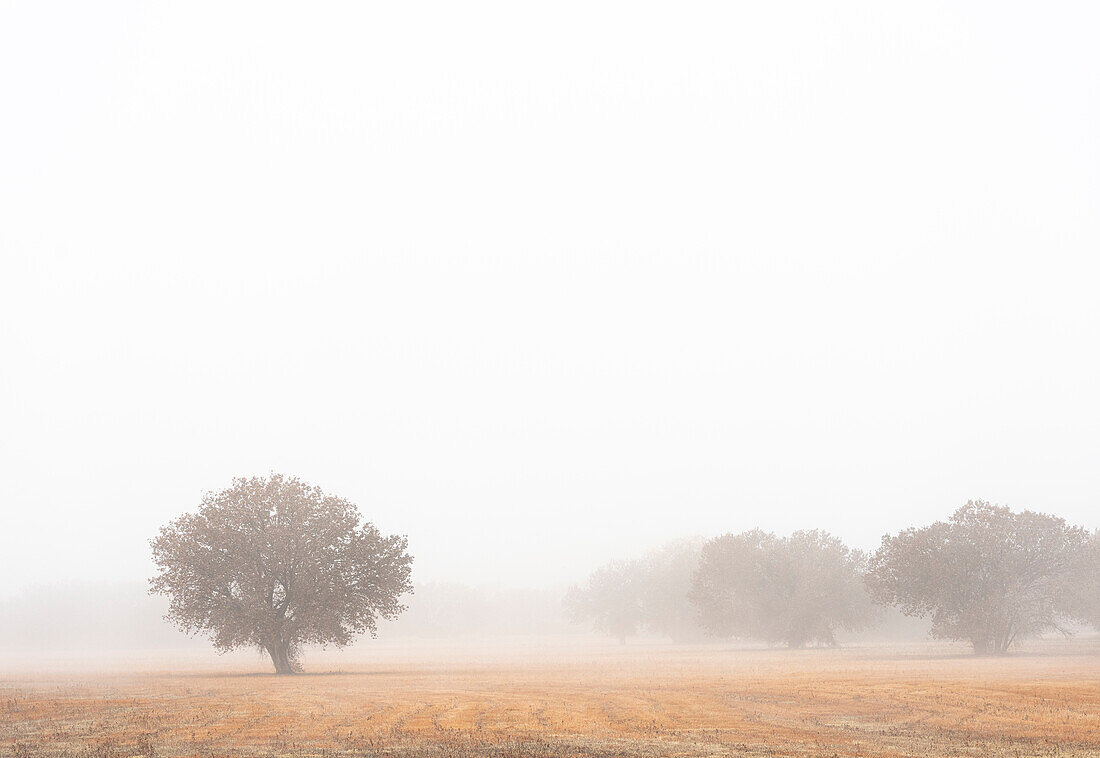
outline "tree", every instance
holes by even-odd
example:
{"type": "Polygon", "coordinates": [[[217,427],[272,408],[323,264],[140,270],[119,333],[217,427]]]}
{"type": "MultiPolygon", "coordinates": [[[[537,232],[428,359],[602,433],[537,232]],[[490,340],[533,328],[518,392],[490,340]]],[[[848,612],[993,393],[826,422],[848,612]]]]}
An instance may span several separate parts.
{"type": "Polygon", "coordinates": [[[871,560],[867,582],[872,595],[881,602],[898,605],[906,615],[931,616],[933,637],[970,641],[976,654],[1004,654],[1016,640],[1047,631],[1065,631],[1060,611],[1072,593],[1088,535],[1083,529],[1067,526],[1063,519],[1026,510],[1018,512],[983,501],[969,501],[948,520],[886,536],[871,560]]]}
{"type": "Polygon", "coordinates": [[[565,596],[564,603],[567,615],[574,624],[590,620],[595,630],[613,635],[624,645],[628,636],[636,634],[642,622],[642,614],[636,573],[630,563],[612,562],[591,573],[586,587],[571,587],[565,596]]]}
{"type": "Polygon", "coordinates": [[[821,531],[800,531],[784,539],[757,529],[743,534],[728,534],[711,540],[703,548],[690,597],[699,609],[701,624],[710,634],[758,639],[797,648],[810,644],[835,646],[837,630],[855,631],[866,627],[874,618],[873,608],[862,582],[863,555],[846,547],[839,539],[821,531]]]}
{"type": "Polygon", "coordinates": [[[702,633],[696,619],[697,614],[687,597],[691,584],[691,577],[698,562],[700,544],[698,540],[687,539],[674,541],[650,551],[638,560],[612,562],[594,571],[585,587],[572,587],[566,595],[565,604],[568,617],[575,623],[590,621],[596,630],[614,635],[623,643],[627,637],[643,631],[667,637],[677,643],[699,638],[702,633]]]}
{"type": "Polygon", "coordinates": [[[274,473],[268,478],[235,479],[229,489],[205,494],[197,513],[185,514],[161,528],[159,535],[150,542],[158,573],[150,581],[150,592],[167,595],[171,602],[167,618],[188,633],[207,633],[219,651],[254,646],[268,652],[279,675],[300,671],[298,660],[304,644],[345,646],[364,631],[375,635],[377,618],[394,618],[404,609],[398,599],[410,590],[411,557],[406,553],[407,538],[397,535],[383,536],[371,523],[361,523],[356,505],[297,480],[274,473]]]}
{"type": "Polygon", "coordinates": [[[697,641],[703,638],[704,632],[699,623],[697,610],[689,598],[693,574],[698,566],[703,540],[697,538],[673,541],[648,552],[636,563],[642,621],[646,631],[664,636],[676,643],[697,641]]]}
{"type": "Polygon", "coordinates": [[[1067,594],[1060,609],[1065,615],[1091,624],[1100,631],[1100,529],[1089,537],[1085,546],[1080,552],[1079,559],[1073,574],[1067,594]]]}

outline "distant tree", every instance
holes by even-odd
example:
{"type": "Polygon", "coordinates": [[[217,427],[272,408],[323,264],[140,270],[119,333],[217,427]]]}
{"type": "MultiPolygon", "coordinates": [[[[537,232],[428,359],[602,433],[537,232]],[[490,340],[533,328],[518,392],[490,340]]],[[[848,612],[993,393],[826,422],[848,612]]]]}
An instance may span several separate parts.
{"type": "Polygon", "coordinates": [[[867,582],[872,595],[881,602],[898,605],[906,615],[931,616],[933,637],[970,641],[976,654],[1004,654],[1018,639],[1048,631],[1065,631],[1062,612],[1080,579],[1081,556],[1088,537],[1083,529],[1067,526],[1063,519],[1026,510],[1018,513],[983,501],[971,501],[954,513],[950,520],[885,536],[881,546],[871,559],[867,582]]]}
{"type": "Polygon", "coordinates": [[[162,528],[150,545],[158,573],[150,581],[150,592],[167,595],[171,603],[167,618],[188,633],[207,633],[219,650],[253,646],[268,652],[279,675],[299,671],[299,653],[305,644],[345,646],[364,631],[375,635],[377,618],[393,618],[403,610],[398,598],[410,590],[411,557],[407,553],[405,536],[383,536],[371,523],[361,523],[358,508],[343,498],[329,495],[294,478],[274,474],[266,478],[236,479],[228,489],[206,494],[197,512],[183,515],[162,528]]]}
{"type": "Polygon", "coordinates": [[[712,634],[764,640],[797,648],[812,644],[835,646],[837,630],[855,631],[866,627],[874,618],[874,609],[862,583],[863,555],[846,547],[839,539],[821,531],[800,531],[785,539],[759,530],[719,537],[704,545],[690,597],[699,609],[702,626],[712,634]]]}
{"type": "Polygon", "coordinates": [[[698,568],[703,539],[684,539],[671,542],[648,552],[635,564],[638,581],[642,623],[648,632],[664,636],[676,643],[696,641],[704,637],[704,632],[699,623],[698,612],[689,599],[694,571],[698,568]]]}
{"type": "Polygon", "coordinates": [[[1091,534],[1082,550],[1070,584],[1069,590],[1060,609],[1068,616],[1091,624],[1100,631],[1100,530],[1091,534]]]}
{"type": "Polygon", "coordinates": [[[648,552],[641,559],[611,562],[593,572],[585,587],[571,587],[564,600],[567,614],[574,623],[591,622],[595,630],[611,634],[624,643],[627,637],[643,632],[664,636],[679,643],[701,638],[702,632],[697,621],[697,612],[686,597],[691,588],[691,578],[698,561],[701,541],[687,539],[674,541],[648,552]]]}
{"type": "Polygon", "coordinates": [[[594,571],[590,576],[586,586],[572,586],[563,600],[567,616],[574,623],[591,622],[594,629],[614,636],[624,645],[627,637],[637,633],[642,623],[642,613],[638,577],[632,564],[625,562],[612,562],[594,571]]]}

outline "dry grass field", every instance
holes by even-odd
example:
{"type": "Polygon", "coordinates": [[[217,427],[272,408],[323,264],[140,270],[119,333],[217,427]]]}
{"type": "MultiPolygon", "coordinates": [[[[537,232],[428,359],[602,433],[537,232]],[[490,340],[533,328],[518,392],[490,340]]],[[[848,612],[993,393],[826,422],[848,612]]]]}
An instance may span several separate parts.
{"type": "Polygon", "coordinates": [[[974,659],[955,647],[854,648],[831,651],[776,651],[722,647],[596,646],[578,650],[531,643],[496,653],[484,649],[470,653],[366,645],[341,655],[317,654],[306,661],[312,673],[286,678],[273,677],[259,658],[234,659],[205,670],[148,660],[124,673],[77,673],[57,665],[36,673],[30,664],[6,666],[0,676],[0,755],[24,756],[629,756],[1100,756],[1100,642],[1093,639],[1036,644],[1006,658],[974,659]]]}

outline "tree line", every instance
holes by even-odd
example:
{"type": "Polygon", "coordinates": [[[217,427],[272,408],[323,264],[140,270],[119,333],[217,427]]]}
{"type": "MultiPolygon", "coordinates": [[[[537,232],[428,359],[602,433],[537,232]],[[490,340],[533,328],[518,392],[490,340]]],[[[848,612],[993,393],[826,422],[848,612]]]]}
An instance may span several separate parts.
{"type": "Polygon", "coordinates": [[[797,648],[811,645],[836,646],[838,632],[857,632],[872,627],[890,606],[906,615],[928,619],[933,638],[967,641],[977,654],[1002,654],[1021,639],[1049,632],[1069,633],[1072,623],[1100,625],[1100,532],[1091,533],[1060,518],[1027,510],[1018,512],[983,501],[970,501],[947,520],[885,536],[879,548],[870,554],[847,547],[841,539],[820,530],[800,531],[784,538],[758,529],[711,539],[675,542],[638,560],[612,562],[594,571],[585,585],[571,588],[564,601],[569,617],[622,640],[643,630],[681,641],[697,636],[750,639],[797,648]]]}
{"type": "MultiPolygon", "coordinates": [[[[756,639],[789,646],[836,645],[838,632],[867,629],[884,607],[894,606],[906,615],[929,618],[934,637],[969,641],[976,653],[1002,653],[1021,638],[1051,631],[1067,631],[1073,621],[1100,624],[1100,537],[1057,517],[971,501],[942,522],[885,536],[877,551],[866,555],[824,531],[802,531],[783,537],[757,530],[700,541],[678,541],[634,561],[611,563],[594,571],[585,586],[571,588],[564,601],[569,616],[622,639],[643,629],[685,643],[706,636],[756,639]]],[[[156,571],[149,591],[169,598],[168,619],[187,633],[207,635],[219,650],[253,646],[269,653],[278,674],[295,672],[304,646],[344,646],[407,610],[400,598],[411,592],[411,558],[404,535],[383,535],[352,503],[292,477],[273,474],[268,477],[234,480],[229,488],[205,494],[198,509],[169,522],[150,543],[156,571]]],[[[446,607],[422,607],[429,620],[446,607]]]]}

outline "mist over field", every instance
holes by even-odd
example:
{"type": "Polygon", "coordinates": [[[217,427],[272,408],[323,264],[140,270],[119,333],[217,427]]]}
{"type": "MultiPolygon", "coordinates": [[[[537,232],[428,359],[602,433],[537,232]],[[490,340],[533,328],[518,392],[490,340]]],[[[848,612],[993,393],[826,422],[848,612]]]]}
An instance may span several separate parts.
{"type": "MultiPolygon", "coordinates": [[[[1,601],[0,657],[6,665],[31,661],[39,665],[60,655],[72,662],[84,659],[93,665],[101,655],[117,658],[126,651],[138,651],[147,659],[169,665],[174,654],[210,650],[208,639],[191,637],[163,622],[168,606],[166,599],[149,596],[143,583],[100,584],[39,587],[22,595],[1,601]]],[[[475,648],[486,643],[515,647],[541,644],[551,637],[561,646],[591,647],[615,644],[585,624],[570,623],[561,607],[566,588],[541,590],[506,590],[449,584],[431,584],[417,587],[414,595],[406,600],[410,608],[396,620],[382,624],[378,640],[364,639],[344,654],[353,661],[372,656],[372,644],[413,640],[428,647],[432,642],[475,648]]],[[[927,623],[892,615],[867,634],[852,636],[851,641],[893,641],[915,643],[927,640],[927,623]]],[[[667,644],[669,640],[654,632],[645,632],[631,638],[631,645],[667,644]]],[[[730,644],[723,640],[712,644],[730,644]]]]}

